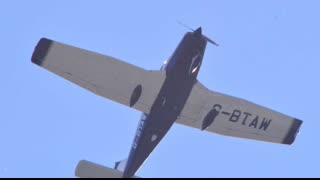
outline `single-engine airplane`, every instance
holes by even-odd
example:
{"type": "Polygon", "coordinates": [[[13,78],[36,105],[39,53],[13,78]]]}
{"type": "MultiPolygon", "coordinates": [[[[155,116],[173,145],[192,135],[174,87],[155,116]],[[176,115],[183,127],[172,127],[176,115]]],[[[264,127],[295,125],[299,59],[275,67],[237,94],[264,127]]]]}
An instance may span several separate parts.
{"type": "Polygon", "coordinates": [[[118,177],[134,177],[136,172],[166,134],[174,123],[182,124],[194,128],[228,136],[257,140],[275,143],[291,145],[294,141],[301,125],[302,121],[248,101],[213,91],[206,88],[197,78],[205,52],[207,42],[217,45],[214,41],[203,35],[200,27],[186,33],[168,61],[165,61],[160,70],[147,70],[106,55],[99,54],[48,39],[43,37],[38,43],[32,55],[32,62],[92,92],[96,94],[142,112],[142,116],[137,128],[135,137],[127,160],[116,162],[114,169],[106,168],[104,174],[99,166],[85,161],[80,162],[76,173],[83,177],[108,176],[114,172],[118,177]],[[80,169],[88,166],[100,169],[96,170],[80,169]]]}

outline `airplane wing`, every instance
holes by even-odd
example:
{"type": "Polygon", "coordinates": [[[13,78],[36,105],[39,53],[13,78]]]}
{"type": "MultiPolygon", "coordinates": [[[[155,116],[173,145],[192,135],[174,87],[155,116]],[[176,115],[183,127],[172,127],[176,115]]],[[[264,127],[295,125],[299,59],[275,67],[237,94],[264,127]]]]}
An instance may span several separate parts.
{"type": "Polygon", "coordinates": [[[44,38],[42,38],[38,43],[32,55],[32,62],[78,85],[98,95],[112,100],[119,103],[133,108],[142,112],[149,113],[151,106],[158,94],[165,78],[165,73],[158,71],[149,71],[127,63],[109,56],[103,55],[85,50],[44,38]]]}
{"type": "Polygon", "coordinates": [[[301,125],[302,121],[264,107],[242,99],[226,95],[209,90],[198,81],[194,86],[186,103],[176,122],[185,125],[200,129],[205,130],[223,135],[269,142],[284,144],[291,144],[293,143],[301,125]]]}

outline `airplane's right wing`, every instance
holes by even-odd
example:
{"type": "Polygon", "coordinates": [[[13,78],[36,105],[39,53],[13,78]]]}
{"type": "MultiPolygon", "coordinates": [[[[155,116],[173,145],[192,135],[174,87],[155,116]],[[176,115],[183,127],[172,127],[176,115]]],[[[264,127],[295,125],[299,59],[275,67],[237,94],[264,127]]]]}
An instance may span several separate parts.
{"type": "Polygon", "coordinates": [[[198,81],[194,86],[184,108],[177,119],[177,123],[212,132],[228,136],[264,141],[283,144],[291,144],[293,143],[301,125],[302,121],[272,110],[242,99],[230,96],[209,90],[198,81]]]}
{"type": "Polygon", "coordinates": [[[136,109],[149,114],[151,107],[159,92],[165,78],[165,73],[158,71],[149,71],[125,62],[112,57],[85,50],[44,38],[42,38],[37,45],[32,56],[32,62],[90,91],[96,94],[122,104],[136,109]]]}

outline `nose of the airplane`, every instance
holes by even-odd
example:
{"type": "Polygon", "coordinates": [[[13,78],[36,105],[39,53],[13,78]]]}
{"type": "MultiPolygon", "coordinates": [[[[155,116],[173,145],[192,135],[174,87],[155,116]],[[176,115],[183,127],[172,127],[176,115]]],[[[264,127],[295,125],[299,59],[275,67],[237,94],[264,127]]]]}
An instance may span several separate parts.
{"type": "Polygon", "coordinates": [[[200,27],[196,29],[193,33],[194,36],[197,37],[201,37],[202,35],[202,28],[200,27]]]}

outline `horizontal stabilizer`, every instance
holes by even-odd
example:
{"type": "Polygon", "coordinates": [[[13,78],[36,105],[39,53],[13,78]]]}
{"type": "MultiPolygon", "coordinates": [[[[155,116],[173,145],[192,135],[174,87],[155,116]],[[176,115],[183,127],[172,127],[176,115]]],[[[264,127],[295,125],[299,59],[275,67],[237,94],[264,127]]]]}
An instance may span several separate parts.
{"type": "MultiPolygon", "coordinates": [[[[123,173],[117,170],[100,165],[99,165],[95,163],[84,160],[81,160],[76,167],[75,176],[81,178],[121,178],[123,173]]],[[[134,176],[134,178],[140,178],[135,176],[134,176]]]]}
{"type": "Polygon", "coordinates": [[[124,172],[127,162],[127,158],[126,160],[119,161],[115,163],[114,169],[119,171],[124,172]]]}

